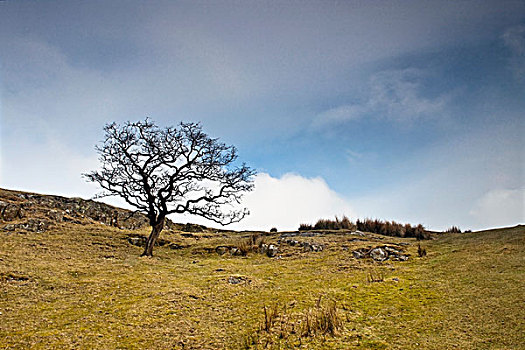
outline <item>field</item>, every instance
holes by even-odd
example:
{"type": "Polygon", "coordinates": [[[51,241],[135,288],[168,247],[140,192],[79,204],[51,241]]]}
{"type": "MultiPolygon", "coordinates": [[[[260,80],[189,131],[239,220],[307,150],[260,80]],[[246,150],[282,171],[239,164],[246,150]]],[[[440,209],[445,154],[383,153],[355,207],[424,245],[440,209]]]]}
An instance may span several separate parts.
{"type": "Polygon", "coordinates": [[[132,231],[96,224],[59,223],[45,232],[1,232],[0,249],[0,348],[69,349],[265,349],[296,349],[517,349],[525,347],[525,319],[523,315],[525,276],[525,226],[464,234],[439,234],[432,240],[421,242],[428,255],[418,256],[418,242],[414,239],[385,237],[373,234],[356,235],[349,232],[327,231],[313,237],[293,236],[297,241],[314,243],[325,248],[321,251],[308,251],[297,245],[287,244],[281,233],[264,234],[256,238],[279,247],[278,255],[272,257],[252,251],[245,256],[216,253],[217,246],[243,246],[253,233],[244,232],[192,233],[170,230],[160,234],[166,244],[155,248],[153,258],[141,258],[142,247],[130,244],[130,237],[149,234],[146,228],[132,231]],[[397,247],[410,257],[407,261],[376,261],[370,258],[356,259],[351,252],[361,247],[385,246],[397,247]]]}

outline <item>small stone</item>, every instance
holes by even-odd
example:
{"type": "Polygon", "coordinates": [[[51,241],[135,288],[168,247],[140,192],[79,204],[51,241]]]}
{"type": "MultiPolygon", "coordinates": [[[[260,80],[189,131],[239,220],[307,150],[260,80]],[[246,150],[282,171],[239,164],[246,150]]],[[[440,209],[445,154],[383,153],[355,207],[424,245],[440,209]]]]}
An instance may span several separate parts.
{"type": "Polygon", "coordinates": [[[236,285],[244,282],[246,283],[247,282],[247,278],[243,276],[230,276],[228,279],[228,283],[236,285]]]}
{"type": "Polygon", "coordinates": [[[14,231],[16,227],[16,226],[12,224],[7,224],[9,225],[5,225],[3,228],[4,231],[14,231]]]}
{"type": "Polygon", "coordinates": [[[231,255],[236,256],[242,255],[242,253],[239,248],[233,247],[230,251],[231,255]]]}
{"type": "Polygon", "coordinates": [[[355,250],[356,251],[352,251],[352,254],[354,258],[359,259],[364,258],[365,256],[365,254],[363,252],[355,250]]]}

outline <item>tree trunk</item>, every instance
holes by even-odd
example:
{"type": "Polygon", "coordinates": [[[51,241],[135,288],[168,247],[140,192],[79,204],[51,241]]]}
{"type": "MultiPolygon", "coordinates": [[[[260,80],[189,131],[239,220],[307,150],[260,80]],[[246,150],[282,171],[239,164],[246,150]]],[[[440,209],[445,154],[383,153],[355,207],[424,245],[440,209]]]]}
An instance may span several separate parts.
{"type": "Polygon", "coordinates": [[[158,237],[159,237],[160,233],[163,229],[164,225],[164,218],[160,219],[155,225],[152,226],[152,230],[146,242],[146,245],[144,251],[141,255],[142,256],[152,256],[153,254],[152,255],[153,248],[158,237]]]}

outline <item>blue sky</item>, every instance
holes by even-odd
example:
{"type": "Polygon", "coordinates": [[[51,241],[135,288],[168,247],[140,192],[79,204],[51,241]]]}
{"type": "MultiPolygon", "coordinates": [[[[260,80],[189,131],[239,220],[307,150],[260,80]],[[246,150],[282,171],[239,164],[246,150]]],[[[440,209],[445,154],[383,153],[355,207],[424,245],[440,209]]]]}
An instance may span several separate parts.
{"type": "MultiPolygon", "coordinates": [[[[456,225],[471,230],[525,222],[524,201],[525,1],[431,1],[283,1],[279,2],[179,1],[0,1],[1,164],[0,185],[8,188],[88,198],[98,192],[79,175],[98,166],[94,145],[103,138],[102,127],[106,122],[153,118],[159,125],[173,125],[181,121],[201,121],[206,132],[238,147],[241,159],[259,171],[255,191],[245,197],[252,215],[234,228],[269,229],[293,229],[303,222],[345,214],[351,217],[375,217],[422,224],[434,230],[456,225]]],[[[184,217],[173,220],[204,222],[197,219],[184,217]]]]}

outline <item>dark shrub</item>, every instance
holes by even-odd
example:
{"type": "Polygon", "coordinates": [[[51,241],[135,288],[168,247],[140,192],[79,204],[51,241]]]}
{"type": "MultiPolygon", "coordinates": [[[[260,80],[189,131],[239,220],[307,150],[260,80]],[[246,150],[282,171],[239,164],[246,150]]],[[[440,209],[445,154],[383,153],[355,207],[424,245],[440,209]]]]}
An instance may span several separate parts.
{"type": "Polygon", "coordinates": [[[454,226],[451,227],[444,232],[449,233],[462,233],[462,231],[458,228],[460,227],[454,226]]]}
{"type": "Polygon", "coordinates": [[[270,229],[270,232],[277,232],[277,228],[274,227],[270,229]]]}
{"type": "Polygon", "coordinates": [[[338,230],[342,229],[349,230],[355,230],[356,228],[355,223],[351,222],[349,218],[345,216],[340,220],[336,215],[335,220],[325,219],[319,219],[315,225],[303,224],[299,225],[299,231],[318,230],[338,230]]]}
{"type": "Polygon", "coordinates": [[[376,219],[366,219],[362,221],[360,220],[356,220],[356,225],[358,230],[368,232],[375,233],[383,235],[401,237],[413,237],[419,239],[428,239],[431,237],[421,224],[414,227],[409,224],[401,224],[394,221],[383,221],[376,219]]]}
{"type": "Polygon", "coordinates": [[[307,231],[312,230],[315,228],[311,225],[307,224],[300,224],[299,229],[299,231],[307,231]]]}

